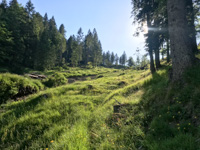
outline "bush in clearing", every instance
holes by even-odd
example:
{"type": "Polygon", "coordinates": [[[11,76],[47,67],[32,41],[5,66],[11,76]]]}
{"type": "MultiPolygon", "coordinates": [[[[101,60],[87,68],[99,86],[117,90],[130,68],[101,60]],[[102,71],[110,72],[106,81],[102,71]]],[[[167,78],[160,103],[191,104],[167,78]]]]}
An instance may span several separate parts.
{"type": "Polygon", "coordinates": [[[66,84],[67,82],[68,81],[62,73],[56,73],[53,75],[43,83],[48,87],[55,87],[66,84]]]}
{"type": "Polygon", "coordinates": [[[35,93],[44,88],[43,84],[38,80],[31,79],[23,77],[24,76],[15,75],[7,73],[3,74],[0,74],[0,104],[5,102],[9,99],[15,98],[13,99],[15,99],[19,97],[26,96],[30,94],[31,94],[35,93]]]}

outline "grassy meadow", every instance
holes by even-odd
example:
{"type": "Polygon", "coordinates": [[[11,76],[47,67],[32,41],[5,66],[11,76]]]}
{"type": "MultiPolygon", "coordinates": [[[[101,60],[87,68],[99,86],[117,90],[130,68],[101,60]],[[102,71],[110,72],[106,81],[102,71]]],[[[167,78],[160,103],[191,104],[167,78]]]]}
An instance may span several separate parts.
{"type": "MultiPolygon", "coordinates": [[[[89,68],[85,69],[79,68],[58,68],[58,69],[39,73],[46,75],[49,79],[42,81],[20,76],[19,78],[23,78],[30,81],[31,83],[38,82],[42,85],[39,91],[25,97],[19,98],[15,101],[10,99],[5,103],[1,104],[0,109],[0,149],[5,150],[89,150],[179,150],[200,150],[200,105],[199,101],[200,93],[200,67],[197,66],[185,73],[184,84],[171,84],[168,79],[170,66],[166,64],[152,76],[149,70],[118,69],[104,68],[89,68]],[[119,103],[124,104],[128,104],[127,107],[122,107],[118,113],[114,113],[113,106],[119,103]],[[74,78],[75,82],[68,84],[69,78],[74,78]],[[50,81],[57,84],[50,84],[53,86],[47,86],[50,81]]],[[[6,82],[11,79],[1,79],[6,74],[1,74],[0,81],[6,82]]]]}

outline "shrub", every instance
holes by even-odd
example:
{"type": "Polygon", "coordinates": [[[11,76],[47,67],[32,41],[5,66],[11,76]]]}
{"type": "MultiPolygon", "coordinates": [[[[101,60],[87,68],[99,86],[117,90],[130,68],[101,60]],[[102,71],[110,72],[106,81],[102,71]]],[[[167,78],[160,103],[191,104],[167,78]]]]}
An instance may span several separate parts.
{"type": "Polygon", "coordinates": [[[43,83],[48,87],[54,87],[66,84],[67,82],[68,81],[62,73],[57,73],[52,76],[46,81],[43,83]]]}
{"type": "Polygon", "coordinates": [[[6,101],[11,98],[11,99],[13,98],[15,99],[19,97],[26,96],[30,94],[31,94],[35,93],[44,88],[43,84],[38,80],[31,79],[23,77],[18,75],[15,75],[7,73],[5,74],[0,74],[0,104],[5,102],[6,101]]]}

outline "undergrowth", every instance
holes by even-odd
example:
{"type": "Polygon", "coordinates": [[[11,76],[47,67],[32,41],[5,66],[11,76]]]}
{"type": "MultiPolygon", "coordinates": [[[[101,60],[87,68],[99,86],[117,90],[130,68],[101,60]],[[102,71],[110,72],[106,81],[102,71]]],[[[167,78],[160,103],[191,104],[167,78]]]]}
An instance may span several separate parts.
{"type": "Polygon", "coordinates": [[[0,74],[0,104],[6,101],[11,98],[13,98],[15,99],[19,97],[24,96],[35,93],[44,88],[44,86],[40,81],[27,78],[18,75],[8,74],[10,73],[6,73],[4,74],[0,74]]]}

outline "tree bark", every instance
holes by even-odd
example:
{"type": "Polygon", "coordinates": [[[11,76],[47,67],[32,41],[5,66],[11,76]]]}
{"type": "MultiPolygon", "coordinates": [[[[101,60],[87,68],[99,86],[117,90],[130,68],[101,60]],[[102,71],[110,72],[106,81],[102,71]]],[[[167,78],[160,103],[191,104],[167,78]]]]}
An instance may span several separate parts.
{"type": "Polygon", "coordinates": [[[153,52],[153,46],[152,35],[153,37],[152,31],[148,30],[151,28],[151,23],[149,14],[147,14],[147,20],[148,34],[147,41],[149,50],[150,60],[150,69],[152,74],[155,73],[156,70],[155,69],[154,63],[153,52]]]}
{"type": "Polygon", "coordinates": [[[175,81],[181,80],[183,72],[189,67],[193,65],[195,61],[195,57],[194,52],[192,48],[192,43],[188,35],[189,35],[188,23],[186,18],[187,14],[186,5],[187,0],[168,0],[167,6],[168,12],[169,31],[170,43],[171,50],[172,64],[172,80],[175,81]]]}
{"type": "Polygon", "coordinates": [[[195,53],[199,52],[198,51],[196,37],[196,31],[194,23],[195,21],[195,17],[193,4],[192,0],[187,0],[187,8],[188,20],[189,32],[189,36],[192,44],[192,48],[195,53]]]}
{"type": "Polygon", "coordinates": [[[171,62],[170,61],[170,57],[169,44],[169,39],[167,39],[167,63],[171,62]]]}
{"type": "Polygon", "coordinates": [[[161,67],[160,62],[160,50],[159,49],[155,49],[155,57],[156,69],[159,69],[161,67]]]}

